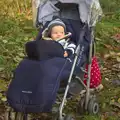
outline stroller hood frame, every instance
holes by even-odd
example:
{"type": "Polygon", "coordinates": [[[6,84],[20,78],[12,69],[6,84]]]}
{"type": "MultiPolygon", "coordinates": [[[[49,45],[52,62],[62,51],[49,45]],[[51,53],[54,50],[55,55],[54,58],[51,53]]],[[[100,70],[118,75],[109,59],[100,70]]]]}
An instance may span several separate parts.
{"type": "MultiPolygon", "coordinates": [[[[50,21],[52,20],[52,16],[57,15],[58,15],[59,11],[60,11],[59,8],[56,7],[55,4],[60,3],[58,2],[65,4],[77,4],[78,6],[79,17],[80,19],[83,23],[87,23],[90,26],[95,26],[96,23],[99,19],[101,15],[102,17],[102,10],[100,5],[99,0],[33,0],[33,4],[32,2],[33,8],[33,21],[34,23],[38,21],[38,22],[43,24],[43,25],[47,22],[45,21],[50,21]],[[35,16],[35,11],[38,13],[35,16]],[[38,9],[36,10],[34,9],[38,9]]],[[[66,14],[71,14],[72,18],[70,19],[74,19],[74,14],[73,14],[69,12],[69,13],[66,14]]]]}

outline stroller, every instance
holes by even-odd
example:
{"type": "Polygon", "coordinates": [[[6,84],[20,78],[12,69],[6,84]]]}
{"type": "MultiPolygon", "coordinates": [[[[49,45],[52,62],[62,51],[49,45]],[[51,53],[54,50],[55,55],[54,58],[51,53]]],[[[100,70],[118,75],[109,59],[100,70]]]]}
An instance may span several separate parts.
{"type": "Polygon", "coordinates": [[[96,23],[99,19],[102,14],[102,11],[98,0],[49,0],[43,1],[37,0],[39,1],[33,1],[33,5],[37,4],[36,5],[37,9],[37,14],[34,21],[36,26],[39,30],[38,35],[34,41],[27,42],[25,46],[27,55],[27,57],[23,59],[15,70],[14,73],[13,79],[9,86],[7,94],[7,100],[10,106],[17,112],[24,112],[22,117],[17,113],[15,119],[23,120],[22,119],[26,120],[28,113],[37,113],[48,112],[52,111],[52,107],[55,102],[58,93],[60,89],[60,80],[67,80],[67,85],[65,86],[64,95],[58,111],[56,111],[57,116],[54,120],[73,120],[73,117],[69,115],[63,115],[63,110],[68,93],[73,96],[77,94],[79,95],[82,89],[86,89],[86,93],[82,94],[81,98],[77,107],[78,107],[79,112],[83,112],[87,111],[93,114],[97,114],[99,110],[99,105],[94,94],[90,94],[90,84],[91,64],[91,60],[94,53],[94,28],[96,23]],[[68,57],[67,59],[62,57],[61,52],[63,55],[63,49],[59,46],[51,44],[50,41],[40,41],[43,32],[49,23],[55,17],[59,17],[66,25],[67,31],[70,31],[72,33],[71,40],[73,40],[77,47],[76,48],[74,56],[71,61],[68,57]],[[54,51],[50,57],[49,55],[49,59],[41,60],[41,50],[42,52],[41,45],[48,49],[45,53],[49,52],[54,51]],[[87,85],[83,83],[84,74],[86,73],[88,74],[87,85]],[[88,72],[85,71],[85,65],[88,64],[88,72]]]}

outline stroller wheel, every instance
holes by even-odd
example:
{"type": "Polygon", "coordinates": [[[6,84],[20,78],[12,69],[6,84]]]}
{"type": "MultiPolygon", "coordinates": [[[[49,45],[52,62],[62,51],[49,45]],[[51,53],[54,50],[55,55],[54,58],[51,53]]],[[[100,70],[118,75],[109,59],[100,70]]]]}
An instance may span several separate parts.
{"type": "Polygon", "coordinates": [[[93,97],[89,100],[88,105],[88,113],[93,114],[97,114],[99,111],[99,105],[95,97],[93,97]]]}
{"type": "Polygon", "coordinates": [[[75,120],[73,116],[71,115],[66,115],[64,119],[65,120],[75,120]]]}
{"type": "Polygon", "coordinates": [[[80,100],[77,108],[77,112],[80,114],[84,114],[85,112],[85,97],[82,97],[80,100]]]}

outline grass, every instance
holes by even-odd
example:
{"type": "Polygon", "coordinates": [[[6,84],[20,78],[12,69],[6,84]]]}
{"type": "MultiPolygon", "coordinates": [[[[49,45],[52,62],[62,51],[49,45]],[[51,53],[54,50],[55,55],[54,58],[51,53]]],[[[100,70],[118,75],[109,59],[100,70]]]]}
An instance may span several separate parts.
{"type": "Polygon", "coordinates": [[[24,56],[24,44],[29,40],[34,39],[32,38],[36,36],[36,30],[31,27],[32,23],[32,21],[31,20],[27,20],[21,17],[19,18],[21,19],[16,19],[7,17],[5,18],[0,18],[0,34],[1,32],[0,39],[0,68],[2,68],[5,70],[1,72],[5,73],[6,79],[9,79],[9,75],[13,69],[14,69],[17,64],[24,56]]]}

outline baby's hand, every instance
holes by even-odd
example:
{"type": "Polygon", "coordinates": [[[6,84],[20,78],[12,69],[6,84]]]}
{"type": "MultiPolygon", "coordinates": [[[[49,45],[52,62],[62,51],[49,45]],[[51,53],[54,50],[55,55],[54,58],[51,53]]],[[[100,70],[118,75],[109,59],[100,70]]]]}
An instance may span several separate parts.
{"type": "Polygon", "coordinates": [[[68,54],[66,50],[64,53],[64,57],[68,57],[68,54]]]}

